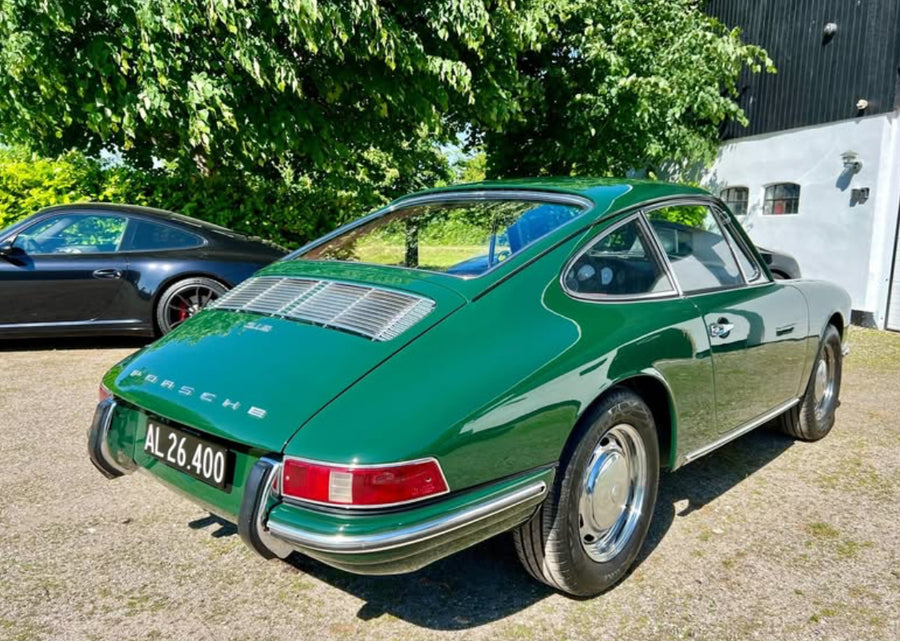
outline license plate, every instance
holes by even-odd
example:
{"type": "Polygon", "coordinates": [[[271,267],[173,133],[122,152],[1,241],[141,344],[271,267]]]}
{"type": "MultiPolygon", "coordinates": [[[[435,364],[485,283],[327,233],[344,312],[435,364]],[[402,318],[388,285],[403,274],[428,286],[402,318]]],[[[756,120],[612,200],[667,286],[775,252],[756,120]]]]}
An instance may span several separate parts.
{"type": "Polygon", "coordinates": [[[149,419],[143,448],[146,453],[167,465],[219,489],[225,489],[230,483],[231,454],[228,449],[166,424],[149,419]]]}

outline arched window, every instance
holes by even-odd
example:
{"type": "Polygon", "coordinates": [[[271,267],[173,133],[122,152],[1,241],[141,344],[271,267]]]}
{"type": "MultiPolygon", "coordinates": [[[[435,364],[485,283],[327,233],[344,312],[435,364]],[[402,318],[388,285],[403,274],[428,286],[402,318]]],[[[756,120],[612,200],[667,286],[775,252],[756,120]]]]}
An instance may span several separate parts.
{"type": "Polygon", "coordinates": [[[766,187],[765,192],[764,209],[763,211],[764,215],[776,215],[797,214],[799,211],[800,185],[793,183],[778,183],[766,187]]]}
{"type": "Polygon", "coordinates": [[[730,187],[722,190],[720,195],[722,199],[735,216],[742,217],[747,215],[748,209],[749,191],[747,187],[730,187]]]}

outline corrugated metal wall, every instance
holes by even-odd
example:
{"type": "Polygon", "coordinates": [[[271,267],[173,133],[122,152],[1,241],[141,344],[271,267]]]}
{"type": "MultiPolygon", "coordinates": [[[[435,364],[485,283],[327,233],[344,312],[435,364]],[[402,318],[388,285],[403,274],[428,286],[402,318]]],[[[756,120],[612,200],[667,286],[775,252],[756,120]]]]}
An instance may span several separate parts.
{"type": "Polygon", "coordinates": [[[741,102],[751,123],[746,128],[729,122],[722,131],[725,138],[741,137],[887,112],[899,107],[900,93],[900,0],[709,0],[706,11],[731,27],[741,26],[744,40],[764,47],[779,69],[777,74],[745,74],[741,80],[741,102]],[[838,33],[830,39],[824,38],[824,26],[830,22],[837,23],[838,33]],[[869,101],[869,108],[863,113],[857,112],[856,103],[861,97],[869,101]]]}

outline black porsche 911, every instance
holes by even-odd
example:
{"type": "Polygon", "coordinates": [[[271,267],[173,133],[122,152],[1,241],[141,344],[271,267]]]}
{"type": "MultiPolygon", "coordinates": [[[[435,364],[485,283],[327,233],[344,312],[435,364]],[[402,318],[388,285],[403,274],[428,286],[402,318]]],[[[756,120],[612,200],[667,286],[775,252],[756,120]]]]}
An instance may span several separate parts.
{"type": "Polygon", "coordinates": [[[163,335],[263,266],[281,258],[286,251],[228,229],[167,211],[142,207],[101,203],[88,203],[48,207],[0,232],[0,337],[68,336],[86,334],[120,334],[163,335]]]}

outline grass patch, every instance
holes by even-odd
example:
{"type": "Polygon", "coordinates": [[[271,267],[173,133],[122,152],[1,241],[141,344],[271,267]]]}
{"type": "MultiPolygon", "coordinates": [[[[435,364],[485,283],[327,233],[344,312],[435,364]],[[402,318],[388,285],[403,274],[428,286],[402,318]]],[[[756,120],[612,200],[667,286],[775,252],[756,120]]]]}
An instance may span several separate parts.
{"type": "Polygon", "coordinates": [[[844,361],[845,370],[852,371],[858,369],[870,370],[874,369],[883,372],[887,372],[900,370],[900,334],[851,326],[847,338],[851,351],[849,355],[844,361]]]}
{"type": "Polygon", "coordinates": [[[815,522],[807,525],[806,528],[807,532],[817,538],[824,539],[835,539],[840,536],[840,532],[834,527],[826,523],[820,522],[815,522]]]}
{"type": "Polygon", "coordinates": [[[841,469],[832,472],[820,474],[817,480],[817,484],[824,489],[839,491],[846,494],[855,490],[865,493],[882,500],[894,501],[894,481],[890,478],[881,476],[874,467],[859,455],[854,455],[842,461],[841,469]]]}
{"type": "MultiPolygon", "coordinates": [[[[475,245],[431,245],[419,244],[419,268],[440,271],[444,271],[448,268],[464,261],[487,253],[487,247],[475,245]]],[[[405,258],[405,245],[383,242],[370,242],[356,246],[354,254],[360,262],[390,265],[403,265],[405,258]]]]}

